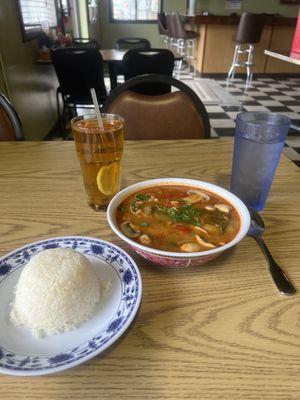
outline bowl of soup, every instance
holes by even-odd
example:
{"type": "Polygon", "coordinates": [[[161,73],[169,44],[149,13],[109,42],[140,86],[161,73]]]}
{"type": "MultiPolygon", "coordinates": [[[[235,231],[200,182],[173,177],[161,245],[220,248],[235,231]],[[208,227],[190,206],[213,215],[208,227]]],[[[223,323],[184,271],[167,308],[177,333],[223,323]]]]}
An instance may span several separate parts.
{"type": "Polygon", "coordinates": [[[237,244],[248,232],[250,225],[250,216],[247,208],[242,201],[233,194],[217,185],[197,180],[178,178],[163,178],[150,180],[131,185],[118,193],[111,201],[107,210],[108,222],[112,230],[136,252],[143,257],[157,264],[173,267],[180,266],[194,266],[206,263],[237,244]]]}

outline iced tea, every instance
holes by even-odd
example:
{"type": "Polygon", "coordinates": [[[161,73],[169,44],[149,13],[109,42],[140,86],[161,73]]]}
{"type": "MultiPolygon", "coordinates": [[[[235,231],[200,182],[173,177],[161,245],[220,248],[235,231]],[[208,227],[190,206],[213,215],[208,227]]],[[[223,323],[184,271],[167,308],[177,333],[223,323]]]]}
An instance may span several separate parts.
{"type": "Polygon", "coordinates": [[[123,151],[124,136],[123,131],[123,119],[117,115],[109,114],[102,114],[104,130],[100,130],[97,119],[94,115],[88,115],[77,117],[72,120],[72,130],[78,157],[80,161],[85,188],[88,196],[88,202],[91,207],[97,210],[106,206],[110,200],[120,189],[120,164],[123,151]]]}

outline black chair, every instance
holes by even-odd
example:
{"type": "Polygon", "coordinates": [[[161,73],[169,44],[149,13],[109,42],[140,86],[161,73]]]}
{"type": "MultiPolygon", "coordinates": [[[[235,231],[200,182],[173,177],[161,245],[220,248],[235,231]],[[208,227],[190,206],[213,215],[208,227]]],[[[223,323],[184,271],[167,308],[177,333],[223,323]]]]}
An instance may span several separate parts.
{"type": "Polygon", "coordinates": [[[73,47],[88,48],[99,50],[100,48],[99,43],[96,39],[88,38],[73,38],[73,47]]]}
{"type": "Polygon", "coordinates": [[[21,121],[16,111],[12,105],[6,97],[0,92],[0,141],[20,141],[24,139],[23,131],[21,121]]]}
{"type": "Polygon", "coordinates": [[[144,38],[119,38],[115,43],[115,49],[134,49],[138,50],[145,49],[150,49],[151,47],[150,41],[144,38]]]}
{"type": "Polygon", "coordinates": [[[210,138],[210,125],[208,116],[205,108],[202,102],[195,92],[182,82],[169,76],[152,74],[136,76],[113,90],[108,97],[102,108],[103,112],[113,113],[121,115],[124,119],[124,128],[125,138],[133,140],[142,139],[148,140],[157,139],[183,139],[210,138]],[[155,96],[149,96],[131,91],[137,86],[147,84],[151,84],[158,83],[173,86],[179,90],[167,94],[155,96]]]}
{"type": "MultiPolygon", "coordinates": [[[[149,40],[142,38],[120,38],[115,42],[115,46],[114,46],[116,50],[129,50],[133,49],[138,50],[147,50],[151,48],[151,44],[150,44],[149,40]]],[[[116,62],[111,66],[110,75],[111,75],[112,89],[117,86],[117,76],[120,75],[125,75],[125,71],[123,66],[123,62],[122,61],[120,62],[116,62]]]]}
{"type": "Polygon", "coordinates": [[[192,40],[199,38],[199,33],[198,33],[194,31],[185,30],[183,22],[179,14],[176,12],[177,13],[173,13],[171,17],[173,21],[173,25],[175,29],[175,37],[177,41],[181,40],[185,41],[192,40]]]}
{"type": "Polygon", "coordinates": [[[158,26],[159,33],[161,36],[162,37],[162,41],[164,41],[164,37],[167,36],[168,36],[168,31],[167,27],[166,14],[163,12],[159,12],[157,16],[158,26]]]}
{"type": "Polygon", "coordinates": [[[166,15],[164,12],[158,12],[157,17],[158,26],[158,30],[160,35],[161,40],[167,48],[169,45],[169,34],[167,26],[166,15]]]}
{"type": "Polygon", "coordinates": [[[161,39],[163,43],[168,43],[168,36],[169,36],[167,24],[166,14],[164,12],[160,12],[158,13],[157,14],[157,18],[158,32],[160,35],[161,39]]]}
{"type": "Polygon", "coordinates": [[[167,32],[166,34],[168,35],[170,42],[170,46],[173,47],[177,47],[176,39],[175,38],[176,34],[175,23],[173,16],[171,14],[167,14],[165,15],[166,21],[167,32]]]}
{"type": "MultiPolygon", "coordinates": [[[[123,58],[123,62],[125,81],[139,75],[150,74],[158,74],[172,76],[174,67],[174,55],[170,50],[164,49],[152,49],[148,50],[130,50],[126,52],[123,58]]],[[[134,90],[139,93],[150,95],[156,95],[168,93],[171,91],[170,85],[158,83],[152,83],[136,87],[134,90]]]]}
{"type": "Polygon", "coordinates": [[[97,98],[100,104],[104,102],[107,96],[106,88],[104,82],[103,60],[99,51],[95,49],[72,48],[60,48],[51,52],[52,61],[58,78],[59,84],[57,91],[57,108],[59,125],[60,129],[66,108],[74,113],[70,117],[76,116],[76,106],[84,107],[92,104],[90,89],[95,88],[97,98]],[[59,96],[61,95],[63,103],[63,113],[60,112],[59,96]]]}

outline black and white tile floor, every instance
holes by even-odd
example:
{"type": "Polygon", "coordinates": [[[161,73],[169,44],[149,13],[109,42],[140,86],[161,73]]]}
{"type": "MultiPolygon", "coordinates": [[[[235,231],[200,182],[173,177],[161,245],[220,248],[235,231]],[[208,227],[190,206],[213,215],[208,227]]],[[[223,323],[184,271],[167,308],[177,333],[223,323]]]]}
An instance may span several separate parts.
{"type": "MultiPolygon", "coordinates": [[[[262,77],[254,80],[249,88],[245,92],[245,81],[241,79],[236,79],[228,85],[225,79],[216,79],[219,85],[223,87],[240,102],[240,106],[231,106],[205,105],[209,115],[212,131],[212,136],[225,137],[233,137],[235,124],[236,115],[242,111],[266,111],[277,112],[287,116],[292,119],[292,124],[300,126],[300,78],[284,78],[279,79],[262,77]]],[[[289,132],[284,150],[285,155],[300,167],[300,132],[292,128],[289,132]]]]}

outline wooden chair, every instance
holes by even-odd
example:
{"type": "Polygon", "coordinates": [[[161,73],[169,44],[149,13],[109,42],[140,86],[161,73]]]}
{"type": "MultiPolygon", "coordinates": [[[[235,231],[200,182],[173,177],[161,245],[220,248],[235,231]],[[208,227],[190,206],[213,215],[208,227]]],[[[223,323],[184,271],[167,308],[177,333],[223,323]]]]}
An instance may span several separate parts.
{"type": "Polygon", "coordinates": [[[134,140],[141,139],[149,140],[156,139],[183,139],[210,138],[210,128],[209,119],[205,107],[200,99],[193,90],[183,83],[169,76],[149,74],[135,77],[127,81],[113,90],[103,105],[102,112],[118,114],[123,117],[125,121],[124,128],[125,138],[134,140]],[[164,83],[179,89],[171,93],[156,96],[137,93],[132,91],[137,85],[146,84],[164,83]]]}
{"type": "Polygon", "coordinates": [[[22,125],[19,117],[17,113],[11,104],[8,100],[4,95],[0,93],[0,141],[7,141],[24,140],[22,125]]]}

